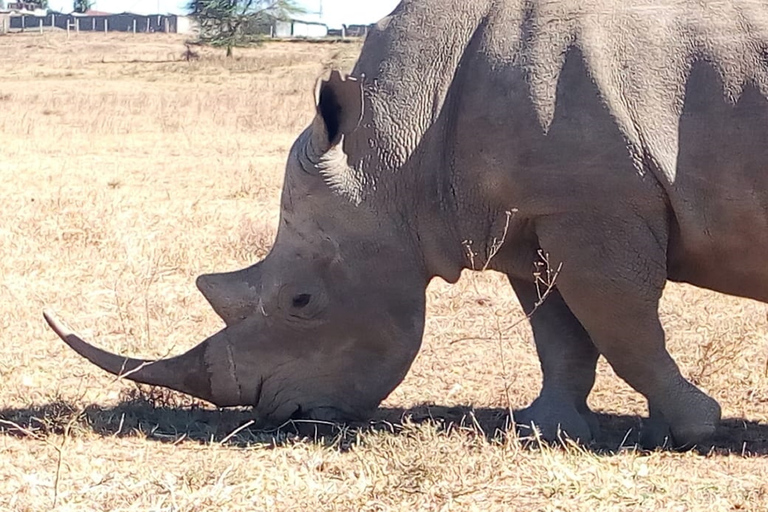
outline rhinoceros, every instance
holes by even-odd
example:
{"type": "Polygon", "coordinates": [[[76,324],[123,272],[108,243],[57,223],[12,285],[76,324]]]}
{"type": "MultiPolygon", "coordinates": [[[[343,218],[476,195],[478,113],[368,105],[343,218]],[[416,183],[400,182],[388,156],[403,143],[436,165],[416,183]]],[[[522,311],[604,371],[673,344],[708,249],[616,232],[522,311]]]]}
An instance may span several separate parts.
{"type": "Polygon", "coordinates": [[[714,433],[721,417],[719,404],[684,378],[667,350],[657,307],[667,280],[682,282],[768,302],[768,11],[766,0],[403,0],[390,15],[371,28],[351,75],[335,72],[317,84],[315,120],[296,140],[287,159],[278,234],[266,259],[237,272],[199,276],[197,286],[227,326],[182,356],[147,362],[111,354],[88,344],[48,314],[48,323],[74,350],[103,369],[135,381],[175,389],[221,406],[253,406],[258,417],[278,423],[295,417],[340,421],[366,418],[404,378],[421,345],[425,316],[425,288],[435,276],[455,283],[464,268],[488,268],[505,273],[529,317],[544,376],[540,395],[516,420],[536,425],[546,439],[564,432],[580,441],[594,438],[596,423],[587,403],[599,355],[604,356],[618,375],[648,400],[649,416],[644,439],[651,444],[670,439],[679,446],[699,443],[714,433]],[[539,303],[533,265],[542,252],[560,271],[547,299],[539,303]]]}

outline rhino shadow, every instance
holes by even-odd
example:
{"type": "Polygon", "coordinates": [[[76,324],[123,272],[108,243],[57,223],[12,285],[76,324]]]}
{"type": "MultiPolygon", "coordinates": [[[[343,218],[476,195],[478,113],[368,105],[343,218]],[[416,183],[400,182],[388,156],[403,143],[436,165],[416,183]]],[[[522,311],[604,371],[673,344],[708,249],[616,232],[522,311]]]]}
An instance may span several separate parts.
{"type": "MultiPolygon", "coordinates": [[[[24,408],[9,408],[0,410],[0,435],[23,437],[31,437],[68,432],[72,435],[91,432],[104,437],[140,437],[166,443],[197,442],[203,444],[225,444],[244,447],[255,446],[276,447],[288,445],[300,439],[344,450],[355,441],[360,433],[385,432],[394,435],[409,435],[410,425],[432,424],[439,432],[447,433],[461,431],[474,435],[481,435],[493,442],[503,441],[512,427],[508,409],[495,407],[447,406],[424,404],[409,408],[381,407],[369,423],[336,424],[307,421],[291,421],[276,429],[259,429],[254,425],[252,412],[247,409],[213,409],[195,404],[159,403],[151,398],[140,396],[127,399],[111,407],[91,405],[81,410],[66,401],[54,401],[46,404],[24,408]]],[[[694,449],[700,454],[743,455],[768,456],[768,424],[737,418],[726,418],[722,423],[713,440],[694,449]]],[[[601,412],[597,417],[601,430],[598,441],[584,448],[597,453],[612,454],[636,447],[643,419],[637,416],[601,412]]],[[[526,446],[534,447],[539,443],[520,425],[518,431],[526,446]]]]}

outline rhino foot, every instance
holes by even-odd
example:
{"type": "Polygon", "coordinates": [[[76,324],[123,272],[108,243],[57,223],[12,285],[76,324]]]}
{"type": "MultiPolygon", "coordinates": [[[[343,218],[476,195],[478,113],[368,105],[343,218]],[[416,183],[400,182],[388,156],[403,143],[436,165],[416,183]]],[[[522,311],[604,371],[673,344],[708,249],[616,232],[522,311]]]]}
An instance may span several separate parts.
{"type": "Polygon", "coordinates": [[[641,446],[646,449],[663,448],[688,449],[712,437],[716,432],[721,416],[721,409],[717,402],[691,385],[690,388],[696,391],[689,394],[691,399],[684,408],[675,408],[673,414],[668,414],[669,419],[662,413],[660,408],[649,403],[649,418],[644,424],[640,440],[641,446]]]}
{"type": "Polygon", "coordinates": [[[584,444],[590,443],[598,433],[599,427],[596,417],[588,407],[577,408],[574,404],[568,401],[554,397],[540,396],[529,407],[515,412],[514,417],[519,430],[522,435],[530,435],[532,427],[536,428],[540,438],[548,442],[555,442],[562,441],[566,438],[584,444]]]}
{"type": "Polygon", "coordinates": [[[640,446],[644,449],[651,450],[659,448],[666,449],[675,449],[682,450],[689,449],[712,437],[715,433],[717,429],[717,425],[712,423],[704,424],[696,424],[677,429],[673,431],[668,423],[662,420],[655,419],[651,417],[644,423],[640,438],[640,446]]]}

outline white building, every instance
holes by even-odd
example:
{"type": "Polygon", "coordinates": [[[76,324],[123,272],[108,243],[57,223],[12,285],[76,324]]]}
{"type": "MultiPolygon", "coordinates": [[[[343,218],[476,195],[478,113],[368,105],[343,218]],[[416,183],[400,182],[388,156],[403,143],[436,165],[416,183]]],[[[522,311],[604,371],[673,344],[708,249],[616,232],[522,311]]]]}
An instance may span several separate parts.
{"type": "Polygon", "coordinates": [[[328,36],[328,26],[323,23],[309,19],[292,19],[288,20],[275,20],[273,28],[272,36],[278,38],[322,38],[328,36]]]}
{"type": "Polygon", "coordinates": [[[199,25],[193,19],[188,16],[177,16],[176,21],[176,29],[177,33],[191,35],[199,33],[199,25]]]}

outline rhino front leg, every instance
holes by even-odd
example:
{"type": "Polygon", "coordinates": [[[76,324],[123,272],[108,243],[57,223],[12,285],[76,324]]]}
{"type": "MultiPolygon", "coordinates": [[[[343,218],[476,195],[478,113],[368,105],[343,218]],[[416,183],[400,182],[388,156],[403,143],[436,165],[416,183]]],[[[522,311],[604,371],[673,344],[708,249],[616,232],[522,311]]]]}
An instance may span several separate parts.
{"type": "Polygon", "coordinates": [[[551,261],[562,262],[563,266],[557,281],[558,288],[568,306],[589,334],[594,344],[620,377],[647,398],[652,416],[650,424],[655,432],[647,432],[643,439],[661,442],[666,431],[670,433],[675,446],[689,446],[704,440],[715,432],[720,419],[720,407],[715,401],[686,380],[665,348],[665,335],[658,316],[658,304],[667,278],[666,265],[667,231],[663,216],[656,225],[646,219],[632,217],[613,218],[597,215],[547,219],[537,229],[542,248],[550,254],[551,261]]]}
{"type": "Polygon", "coordinates": [[[536,425],[544,439],[554,442],[562,432],[572,439],[588,443],[597,433],[597,422],[586,401],[594,383],[596,364],[599,354],[584,328],[565,303],[556,289],[536,308],[539,298],[534,283],[510,277],[510,282],[525,312],[529,315],[543,376],[543,381],[541,393],[531,405],[515,414],[515,421],[522,426],[536,425]]]}

